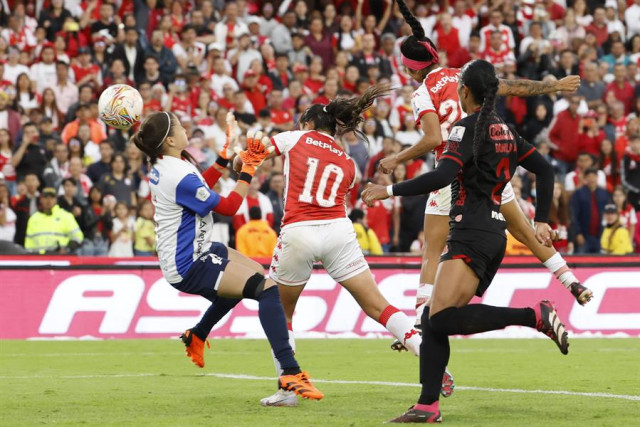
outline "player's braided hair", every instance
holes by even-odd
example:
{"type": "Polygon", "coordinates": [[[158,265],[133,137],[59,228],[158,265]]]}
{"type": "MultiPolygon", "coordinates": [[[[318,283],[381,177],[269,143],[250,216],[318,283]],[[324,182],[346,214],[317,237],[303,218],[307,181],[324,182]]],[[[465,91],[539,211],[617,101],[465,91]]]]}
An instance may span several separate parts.
{"type": "MultiPolygon", "coordinates": [[[[166,138],[174,136],[174,126],[180,122],[175,114],[168,112],[155,112],[148,116],[142,123],[138,131],[131,137],[130,142],[132,142],[148,157],[150,165],[156,164],[157,159],[164,153],[164,142],[166,138]]],[[[184,149],[180,155],[200,169],[200,167],[195,159],[184,149]]]]}
{"type": "Polygon", "coordinates": [[[315,130],[324,130],[333,135],[343,135],[347,133],[354,132],[364,140],[367,139],[358,127],[363,120],[362,114],[371,107],[376,99],[387,94],[389,89],[388,85],[374,85],[367,89],[361,96],[350,98],[337,98],[324,107],[322,104],[315,104],[308,108],[300,118],[300,123],[303,124],[313,122],[315,130]]]}
{"type": "Polygon", "coordinates": [[[499,83],[494,66],[488,62],[483,60],[476,60],[469,63],[463,68],[460,79],[463,85],[468,87],[477,103],[481,103],[482,105],[475,127],[474,133],[473,148],[474,162],[478,167],[477,163],[480,149],[488,133],[488,127],[490,118],[494,114],[495,102],[499,83]]]}
{"type": "Polygon", "coordinates": [[[403,55],[413,60],[426,62],[434,60],[434,55],[427,49],[423,43],[428,43],[433,47],[433,51],[437,52],[436,46],[425,34],[424,29],[419,21],[411,12],[404,1],[405,0],[396,0],[400,11],[402,14],[405,20],[411,27],[413,35],[406,38],[402,43],[400,48],[403,55]]]}

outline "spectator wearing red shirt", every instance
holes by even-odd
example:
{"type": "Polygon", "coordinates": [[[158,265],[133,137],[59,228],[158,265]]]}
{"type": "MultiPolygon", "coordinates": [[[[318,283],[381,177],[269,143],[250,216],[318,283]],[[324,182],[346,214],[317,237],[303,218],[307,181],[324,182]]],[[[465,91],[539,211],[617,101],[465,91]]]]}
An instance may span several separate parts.
{"type": "Polygon", "coordinates": [[[78,62],[72,65],[77,85],[90,84],[97,90],[102,87],[102,78],[100,68],[98,65],[92,63],[91,51],[89,47],[83,46],[78,49],[78,62]]]}
{"type": "Polygon", "coordinates": [[[217,101],[217,96],[215,92],[211,87],[211,80],[205,75],[199,75],[195,74],[195,75],[189,77],[197,79],[192,83],[190,81],[190,97],[192,108],[194,109],[198,108],[200,99],[200,93],[207,93],[209,97],[209,101],[217,101]]]}
{"type": "Polygon", "coordinates": [[[235,96],[236,91],[231,84],[228,83],[223,86],[223,98],[218,97],[216,101],[218,105],[228,110],[234,110],[235,96]]]}
{"type": "Polygon", "coordinates": [[[324,75],[322,73],[322,59],[319,56],[313,57],[309,68],[309,73],[308,77],[304,80],[304,86],[307,92],[314,95],[317,95],[323,87],[325,79],[324,75]]]}
{"type": "Polygon", "coordinates": [[[2,30],[0,34],[10,46],[15,46],[21,50],[28,50],[34,47],[37,42],[34,34],[24,24],[22,19],[15,14],[9,16],[6,28],[2,30]]]}
{"type": "Polygon", "coordinates": [[[503,43],[506,48],[513,49],[515,48],[515,39],[511,28],[503,23],[504,19],[503,13],[498,9],[493,9],[490,14],[490,24],[480,29],[480,36],[481,42],[480,47],[480,51],[484,51],[487,48],[491,34],[495,31],[499,31],[501,34],[503,43]]]}
{"type": "Polygon", "coordinates": [[[324,83],[323,88],[319,95],[313,101],[314,104],[318,103],[320,104],[327,105],[338,95],[339,85],[337,80],[333,78],[327,78],[324,83]]]}
{"type": "Polygon", "coordinates": [[[449,66],[453,68],[460,68],[466,64],[466,63],[476,59],[480,59],[482,56],[480,50],[480,39],[479,35],[474,33],[469,37],[469,41],[468,48],[460,48],[459,50],[448,56],[449,60],[449,66]]]}
{"type": "Polygon", "coordinates": [[[594,34],[597,40],[597,44],[601,46],[607,41],[609,36],[607,24],[606,20],[606,16],[604,8],[600,7],[596,7],[593,14],[594,19],[592,23],[585,28],[586,32],[594,34]]]}
{"type": "Polygon", "coordinates": [[[614,148],[617,153],[621,156],[626,152],[630,141],[634,135],[640,134],[640,119],[632,119],[627,122],[627,118],[623,115],[620,120],[620,121],[624,120],[625,127],[622,131],[618,137],[618,131],[620,128],[616,126],[616,137],[614,148]]]}
{"type": "Polygon", "coordinates": [[[382,144],[382,150],[376,155],[371,157],[365,171],[364,179],[368,179],[374,176],[378,166],[379,162],[384,158],[399,151],[400,151],[400,146],[394,138],[390,137],[384,137],[382,144]]]}
{"type": "Polygon", "coordinates": [[[71,57],[77,56],[78,49],[82,46],[88,46],[89,44],[88,37],[83,32],[79,31],[79,27],[77,22],[70,18],[68,18],[63,27],[63,29],[56,34],[56,38],[60,37],[64,40],[66,47],[64,52],[71,57]]]}
{"type": "Polygon", "coordinates": [[[0,91],[6,91],[10,86],[12,90],[15,83],[6,79],[4,73],[5,67],[5,63],[2,61],[0,61],[0,91]]]}
{"type": "Polygon", "coordinates": [[[502,33],[498,31],[494,31],[490,37],[490,45],[483,54],[483,59],[491,63],[496,67],[499,68],[504,66],[505,62],[510,61],[515,63],[515,56],[512,50],[504,45],[502,38],[502,33]]]}
{"type": "Polygon", "coordinates": [[[553,0],[544,0],[544,6],[548,14],[550,20],[554,21],[558,25],[562,25],[566,13],[564,8],[553,0]]]}
{"type": "Polygon", "coordinates": [[[143,81],[137,86],[138,90],[142,97],[143,101],[143,111],[145,116],[153,112],[158,111],[162,111],[162,106],[160,101],[152,97],[152,90],[150,82],[143,81]]]}
{"type": "Polygon", "coordinates": [[[182,119],[187,117],[191,117],[191,112],[192,108],[190,96],[186,81],[183,76],[176,76],[175,83],[169,84],[169,95],[166,101],[165,107],[165,111],[171,111],[177,114],[182,119]]]}
{"type": "Polygon", "coordinates": [[[269,226],[273,228],[274,221],[273,206],[269,197],[259,191],[261,184],[259,179],[256,175],[252,179],[248,189],[247,196],[236,213],[233,217],[232,222],[234,229],[237,230],[243,225],[249,221],[249,211],[252,207],[256,206],[261,209],[262,219],[268,222],[269,226]]]}
{"type": "Polygon", "coordinates": [[[293,116],[290,111],[283,109],[283,94],[281,90],[272,90],[268,96],[268,108],[270,112],[271,121],[276,128],[284,130],[293,130],[294,127],[293,116]]]}
{"type": "Polygon", "coordinates": [[[582,121],[579,127],[579,139],[578,150],[581,152],[586,152],[595,157],[599,156],[602,143],[605,139],[605,135],[604,131],[600,129],[596,120],[592,117],[585,117],[582,121]]]}
{"type": "Polygon", "coordinates": [[[612,82],[606,87],[603,99],[606,100],[609,92],[612,92],[615,98],[624,104],[624,110],[627,115],[631,113],[634,107],[635,99],[634,87],[628,82],[626,74],[626,67],[621,64],[616,64],[613,69],[614,81],[612,82]]]}
{"type": "MultiPolygon", "coordinates": [[[[365,213],[368,225],[376,234],[384,253],[389,252],[391,244],[391,238],[390,231],[392,228],[392,222],[394,203],[393,197],[382,201],[379,200],[374,202],[373,206],[368,206],[361,201],[358,204],[357,208],[362,210],[365,213]]],[[[384,178],[384,182],[390,182],[388,175],[379,176],[382,174],[378,174],[377,182],[380,182],[384,178]]]]}
{"type": "Polygon", "coordinates": [[[170,50],[173,51],[174,45],[180,42],[180,38],[176,33],[176,28],[173,27],[172,18],[168,15],[164,15],[161,19],[158,28],[162,33],[163,45],[170,50]]]}
{"type": "Polygon", "coordinates": [[[347,67],[342,85],[343,89],[353,93],[355,93],[358,82],[360,78],[358,67],[354,66],[355,65],[351,65],[347,67]]]}
{"type": "Polygon", "coordinates": [[[250,63],[250,69],[254,71],[258,75],[257,85],[261,92],[265,94],[265,97],[273,88],[273,83],[271,80],[264,72],[263,61],[256,59],[250,63]]]}
{"type": "Polygon", "coordinates": [[[621,156],[615,151],[613,143],[610,140],[606,139],[602,141],[599,157],[599,165],[605,174],[607,183],[607,191],[612,192],[616,186],[620,184],[620,176],[619,172],[620,158],[621,156]]]}
{"type": "Polygon", "coordinates": [[[447,57],[450,58],[456,54],[461,48],[458,29],[454,28],[452,24],[452,19],[451,15],[447,13],[440,14],[440,23],[436,25],[434,37],[435,36],[434,44],[435,42],[439,49],[444,51],[447,53],[447,57]]]}
{"type": "Polygon", "coordinates": [[[576,159],[578,151],[579,136],[578,132],[581,118],[577,111],[580,101],[579,96],[571,96],[569,102],[569,108],[559,113],[550,126],[549,139],[554,150],[553,157],[563,163],[561,168],[565,174],[576,159]]]}
{"type": "Polygon", "coordinates": [[[250,69],[245,72],[244,76],[243,85],[243,90],[247,98],[251,103],[255,112],[259,112],[267,106],[266,98],[263,92],[258,85],[258,74],[254,70],[250,69]]]}

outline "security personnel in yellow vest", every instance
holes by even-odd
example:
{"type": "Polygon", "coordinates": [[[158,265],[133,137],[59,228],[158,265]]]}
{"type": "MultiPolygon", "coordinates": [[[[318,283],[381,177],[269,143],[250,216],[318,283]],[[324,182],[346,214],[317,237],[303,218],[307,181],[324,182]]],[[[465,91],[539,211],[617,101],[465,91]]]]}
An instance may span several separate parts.
{"type": "Polygon", "coordinates": [[[373,230],[367,227],[364,211],[354,208],[348,218],[352,221],[357,240],[364,255],[382,255],[383,251],[382,247],[376,234],[373,230]]]}
{"type": "Polygon", "coordinates": [[[52,188],[45,188],[40,195],[40,209],[29,218],[26,232],[25,247],[28,251],[35,252],[42,254],[47,253],[70,253],[76,250],[82,243],[84,236],[72,214],[64,210],[57,205],[56,191],[52,188]]]}

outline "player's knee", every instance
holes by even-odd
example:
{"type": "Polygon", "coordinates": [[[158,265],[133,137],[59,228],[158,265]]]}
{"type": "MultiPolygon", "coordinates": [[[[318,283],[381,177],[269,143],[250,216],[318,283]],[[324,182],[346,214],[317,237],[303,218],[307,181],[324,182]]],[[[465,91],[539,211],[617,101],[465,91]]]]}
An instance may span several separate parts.
{"type": "Polygon", "coordinates": [[[265,287],[266,278],[262,274],[256,273],[249,278],[246,282],[242,292],[244,298],[246,298],[258,300],[260,294],[264,291],[265,287]]]}
{"type": "Polygon", "coordinates": [[[442,310],[431,316],[430,315],[429,321],[431,328],[437,332],[448,335],[452,334],[453,326],[456,322],[455,315],[456,307],[449,307],[449,308],[442,310]]]}

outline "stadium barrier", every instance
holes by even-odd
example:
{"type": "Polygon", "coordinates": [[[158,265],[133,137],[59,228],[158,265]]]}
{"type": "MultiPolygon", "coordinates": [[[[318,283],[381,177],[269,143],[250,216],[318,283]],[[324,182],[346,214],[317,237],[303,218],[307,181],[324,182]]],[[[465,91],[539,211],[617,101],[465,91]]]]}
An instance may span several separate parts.
{"type": "MultiPolygon", "coordinates": [[[[0,339],[57,338],[153,338],[174,337],[195,324],[209,304],[204,298],[179,293],[163,279],[156,260],[152,258],[119,259],[80,257],[0,257],[0,339]]],[[[640,257],[568,257],[569,262],[578,278],[594,292],[594,300],[582,308],[553,276],[530,257],[507,257],[492,285],[480,301],[490,305],[519,307],[529,305],[543,298],[554,300],[563,319],[574,336],[640,336],[640,257]]],[[[376,337],[388,334],[381,326],[367,317],[349,294],[320,269],[316,269],[299,302],[293,324],[298,337],[319,337],[330,336],[353,337],[376,337]]],[[[380,289],[390,302],[412,316],[420,263],[417,257],[370,257],[369,262],[380,289]]],[[[243,301],[215,327],[213,335],[219,337],[262,337],[255,301],[243,301]]],[[[476,335],[482,337],[532,337],[541,335],[524,327],[511,327],[506,330],[476,335]]]]}

